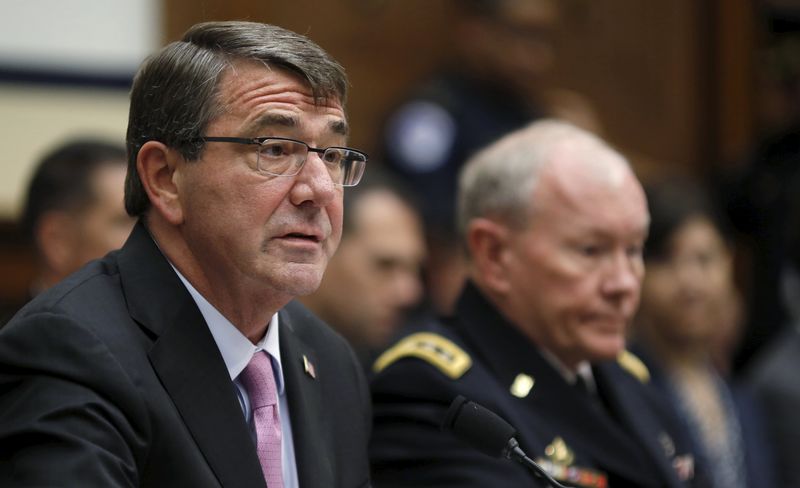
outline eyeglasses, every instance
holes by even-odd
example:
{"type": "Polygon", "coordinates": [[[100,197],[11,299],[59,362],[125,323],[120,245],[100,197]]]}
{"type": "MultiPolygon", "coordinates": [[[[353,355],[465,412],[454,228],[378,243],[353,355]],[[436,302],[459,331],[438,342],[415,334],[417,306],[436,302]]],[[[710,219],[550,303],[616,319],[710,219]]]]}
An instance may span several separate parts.
{"type": "Polygon", "coordinates": [[[325,164],[334,184],[346,187],[356,186],[363,176],[368,158],[366,153],[353,149],[345,147],[314,148],[304,142],[292,139],[277,137],[267,137],[245,138],[207,136],[198,139],[205,142],[225,142],[256,146],[256,170],[275,176],[293,176],[299,173],[307,159],[309,151],[318,153],[325,164]]]}

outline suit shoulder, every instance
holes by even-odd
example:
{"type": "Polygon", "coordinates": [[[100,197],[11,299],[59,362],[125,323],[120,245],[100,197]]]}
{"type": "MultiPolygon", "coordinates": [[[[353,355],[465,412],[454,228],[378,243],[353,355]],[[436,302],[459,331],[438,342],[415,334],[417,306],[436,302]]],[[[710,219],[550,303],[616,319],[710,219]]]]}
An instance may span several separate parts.
{"type": "Polygon", "coordinates": [[[744,372],[743,377],[748,384],[769,384],[775,382],[781,382],[794,375],[795,365],[799,363],[800,354],[800,335],[795,328],[791,327],[771,339],[751,360],[744,372]]]}
{"type": "Polygon", "coordinates": [[[318,340],[326,341],[335,340],[346,342],[343,336],[298,300],[292,300],[286,304],[280,312],[282,322],[286,323],[294,332],[304,339],[309,341],[318,340]]]}
{"type": "Polygon", "coordinates": [[[92,261],[68,277],[32,298],[20,308],[18,312],[9,322],[16,321],[28,316],[44,313],[56,316],[64,315],[78,321],[97,316],[98,307],[89,306],[89,304],[98,303],[108,304],[118,298],[119,287],[108,287],[108,279],[115,279],[113,270],[103,261],[92,261]]]}
{"type": "Polygon", "coordinates": [[[281,328],[288,327],[294,335],[310,345],[314,345],[327,352],[350,350],[349,344],[344,337],[297,300],[291,300],[280,312],[281,328]]]}
{"type": "Polygon", "coordinates": [[[303,305],[299,300],[292,300],[284,306],[283,311],[292,322],[293,326],[301,327],[305,324],[313,326],[318,326],[328,329],[327,325],[309,309],[303,305]]]}
{"type": "Polygon", "coordinates": [[[373,372],[379,373],[402,358],[418,358],[433,366],[446,376],[452,379],[458,379],[468,371],[472,365],[472,360],[469,354],[454,342],[448,338],[438,333],[430,331],[423,331],[410,334],[395,344],[378,357],[373,366],[373,372]]]}

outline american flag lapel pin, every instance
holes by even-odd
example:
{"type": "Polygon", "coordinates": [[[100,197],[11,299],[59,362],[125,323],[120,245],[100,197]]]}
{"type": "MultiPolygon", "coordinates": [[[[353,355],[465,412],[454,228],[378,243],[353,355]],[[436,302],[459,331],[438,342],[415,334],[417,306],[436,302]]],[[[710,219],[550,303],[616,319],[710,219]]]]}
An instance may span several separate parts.
{"type": "Polygon", "coordinates": [[[314,379],[316,378],[315,368],[313,364],[308,359],[306,355],[302,355],[303,360],[304,370],[307,375],[314,379]]]}

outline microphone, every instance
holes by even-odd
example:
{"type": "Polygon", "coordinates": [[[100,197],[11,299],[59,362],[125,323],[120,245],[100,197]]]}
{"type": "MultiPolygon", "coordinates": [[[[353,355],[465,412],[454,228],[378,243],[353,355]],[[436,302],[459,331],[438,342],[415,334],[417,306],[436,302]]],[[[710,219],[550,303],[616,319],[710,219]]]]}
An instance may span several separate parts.
{"type": "Polygon", "coordinates": [[[453,401],[448,409],[442,424],[442,430],[451,431],[462,440],[484,453],[492,457],[512,458],[531,469],[536,476],[554,488],[567,488],[555,480],[545,471],[524,453],[515,437],[517,432],[515,428],[494,412],[459,395],[453,401]]]}

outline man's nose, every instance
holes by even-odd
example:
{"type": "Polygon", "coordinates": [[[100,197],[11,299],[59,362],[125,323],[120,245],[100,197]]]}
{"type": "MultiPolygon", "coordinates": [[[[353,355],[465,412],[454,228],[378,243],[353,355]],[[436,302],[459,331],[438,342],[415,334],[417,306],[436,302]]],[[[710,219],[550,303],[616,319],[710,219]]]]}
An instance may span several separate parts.
{"type": "Polygon", "coordinates": [[[300,171],[296,176],[295,184],[292,191],[292,203],[299,205],[309,200],[314,206],[323,207],[329,204],[337,195],[337,189],[326,164],[322,159],[322,155],[310,151],[305,162],[300,171]]]}
{"type": "Polygon", "coordinates": [[[609,269],[604,277],[603,286],[603,291],[611,295],[622,295],[637,294],[639,290],[644,273],[644,269],[640,257],[636,256],[632,256],[624,250],[615,253],[609,264],[609,269]]]}
{"type": "Polygon", "coordinates": [[[423,292],[423,287],[418,273],[410,269],[402,269],[396,271],[392,280],[392,293],[396,305],[404,307],[415,305],[421,299],[423,292]]]}

